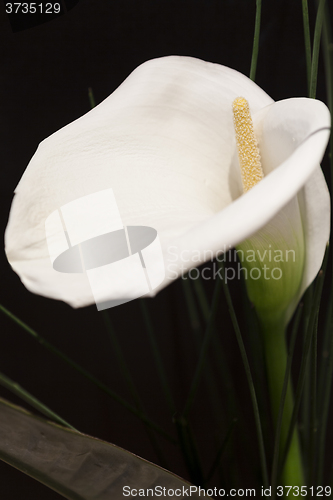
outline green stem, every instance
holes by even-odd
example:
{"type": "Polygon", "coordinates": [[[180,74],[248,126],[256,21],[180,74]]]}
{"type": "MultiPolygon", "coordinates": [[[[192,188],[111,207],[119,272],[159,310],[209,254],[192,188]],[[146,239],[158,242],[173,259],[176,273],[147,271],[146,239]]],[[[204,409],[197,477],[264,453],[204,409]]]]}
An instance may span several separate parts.
{"type": "Polygon", "coordinates": [[[311,70],[310,84],[309,97],[315,99],[316,95],[318,68],[319,53],[321,34],[324,16],[325,0],[320,0],[317,13],[314,36],[313,47],[312,61],[311,70]]]}
{"type": "MultiPolygon", "coordinates": [[[[308,477],[309,466],[308,462],[309,452],[308,454],[309,447],[310,425],[310,409],[311,387],[311,375],[307,367],[301,401],[302,406],[300,434],[304,459],[304,468],[305,476],[308,477]]],[[[303,346],[303,350],[305,347],[308,327],[311,311],[311,307],[313,299],[313,287],[311,284],[304,296],[304,309],[302,330],[303,346]]]]}
{"type": "Polygon", "coordinates": [[[257,63],[259,48],[260,24],[261,20],[261,0],[256,0],[256,9],[255,28],[253,46],[251,63],[250,74],[250,79],[254,81],[255,79],[256,73],[257,63]]]}
{"type": "Polygon", "coordinates": [[[321,415],[320,421],[319,434],[318,466],[318,475],[317,484],[319,485],[323,484],[323,480],[325,457],[326,439],[326,435],[329,412],[331,397],[331,392],[333,376],[333,337],[332,333],[333,327],[333,307],[330,311],[329,324],[327,329],[328,331],[327,337],[330,341],[328,349],[328,365],[325,373],[326,377],[322,379],[323,388],[323,392],[320,415],[321,415]]]}
{"type": "Polygon", "coordinates": [[[203,487],[205,486],[203,473],[201,464],[198,452],[196,443],[193,436],[188,420],[184,417],[180,415],[175,415],[173,419],[174,424],[175,424],[178,436],[178,440],[182,453],[185,462],[187,467],[191,482],[196,485],[203,487]]]}
{"type": "Polygon", "coordinates": [[[316,460],[316,452],[317,424],[317,340],[318,332],[317,334],[318,322],[318,314],[316,320],[316,324],[313,335],[311,347],[312,348],[311,357],[311,402],[310,423],[309,456],[309,484],[315,486],[316,460]]]}
{"type": "Polygon", "coordinates": [[[277,485],[280,447],[281,435],[283,416],[290,376],[292,362],[295,343],[300,321],[303,304],[301,303],[298,308],[294,321],[293,326],[290,342],[286,369],[283,384],[282,392],[280,400],[278,415],[276,421],[276,432],[275,437],[273,461],[272,470],[272,478],[271,482],[272,490],[272,500],[275,500],[277,492],[277,485]]]}
{"type": "Polygon", "coordinates": [[[213,463],[210,469],[206,479],[205,482],[208,483],[213,476],[220,462],[222,456],[230,440],[234,427],[238,420],[235,416],[232,421],[222,442],[219,448],[213,463]]]}
{"type": "MultiPolygon", "coordinates": [[[[325,328],[324,347],[323,352],[326,358],[322,359],[321,366],[319,383],[320,399],[319,414],[320,418],[319,433],[318,456],[317,485],[323,484],[325,456],[326,436],[331,396],[331,392],[333,373],[333,337],[332,333],[333,325],[333,294],[331,285],[331,292],[325,328]]],[[[333,122],[333,40],[331,22],[331,13],[327,2],[325,6],[322,36],[322,42],[326,82],[327,101],[331,114],[332,124],[333,122]]],[[[329,146],[330,171],[331,183],[331,192],[333,184],[333,142],[331,138],[329,146]]]]}
{"type": "Polygon", "coordinates": [[[320,307],[320,302],[327,265],[329,252],[329,247],[327,245],[322,267],[318,274],[316,281],[315,288],[309,321],[305,339],[299,375],[295,396],[295,403],[290,424],[282,461],[282,470],[283,468],[289,453],[289,449],[297,420],[306,373],[312,339],[314,331],[317,326],[316,321],[320,307]]]}
{"type": "MultiPolygon", "coordinates": [[[[326,87],[327,97],[328,106],[330,110],[332,116],[333,104],[333,40],[331,24],[331,12],[326,2],[325,6],[322,35],[323,45],[322,43],[323,51],[323,55],[325,71],[326,87]]],[[[331,172],[331,187],[333,180],[333,158],[332,154],[330,158],[331,172]]],[[[332,152],[332,148],[330,151],[332,152]]],[[[332,146],[332,140],[331,143],[332,146]]]]}
{"type": "Polygon", "coordinates": [[[72,426],[58,415],[45,405],[27,391],[17,383],[12,380],[6,376],[2,373],[0,373],[0,385],[1,385],[19,397],[48,418],[61,425],[65,427],[79,432],[72,426]]]}
{"type": "MultiPolygon", "coordinates": [[[[282,322],[268,325],[261,325],[263,336],[268,380],[271,402],[273,417],[276,425],[279,412],[279,409],[287,365],[287,350],[284,326],[282,322]]],[[[282,474],[282,485],[299,486],[304,486],[304,477],[298,433],[295,428],[292,438],[288,454],[282,474]]],[[[291,418],[294,404],[291,383],[289,382],[286,391],[284,409],[281,425],[280,446],[284,447],[286,443],[291,418]]]]}
{"type": "Polygon", "coordinates": [[[311,43],[310,32],[309,21],[308,4],[307,0],[302,0],[303,21],[304,35],[305,46],[306,60],[307,80],[308,86],[308,91],[310,91],[311,68],[311,43]]]}

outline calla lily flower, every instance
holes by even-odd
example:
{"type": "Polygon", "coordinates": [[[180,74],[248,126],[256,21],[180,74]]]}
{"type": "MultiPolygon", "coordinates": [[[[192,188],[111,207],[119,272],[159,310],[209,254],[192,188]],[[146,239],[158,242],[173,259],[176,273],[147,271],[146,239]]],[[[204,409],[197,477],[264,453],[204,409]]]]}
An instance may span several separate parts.
{"type": "Polygon", "coordinates": [[[289,244],[296,239],[303,257],[297,284],[288,300],[294,304],[313,280],[320,268],[329,236],[330,220],[330,202],[329,193],[319,165],[329,139],[330,116],[327,107],[318,100],[296,98],[275,102],[259,87],[245,76],[230,68],[188,57],[171,56],[152,60],[141,65],[105,100],[91,111],[52,135],[41,143],[16,188],[5,238],[5,247],[8,260],[27,288],[34,293],[64,301],[76,308],[95,303],[86,273],[61,273],[54,269],[49,254],[45,233],[45,221],[55,210],[73,201],[108,188],[112,188],[124,226],[147,226],[155,228],[159,236],[166,270],[165,277],[154,293],[188,270],[266,230],[289,244]],[[247,192],[243,194],[237,154],[231,102],[238,96],[244,96],[249,103],[260,151],[264,178],[247,192]],[[288,226],[286,238],[284,234],[285,219],[288,226]]]}

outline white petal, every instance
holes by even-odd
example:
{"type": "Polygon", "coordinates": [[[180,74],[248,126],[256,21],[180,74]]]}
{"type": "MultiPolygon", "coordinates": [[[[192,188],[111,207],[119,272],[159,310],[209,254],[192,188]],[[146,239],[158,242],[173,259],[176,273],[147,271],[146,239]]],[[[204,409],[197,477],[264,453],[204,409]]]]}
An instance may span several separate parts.
{"type": "Polygon", "coordinates": [[[320,167],[317,167],[312,175],[298,195],[298,199],[301,211],[306,244],[305,265],[302,283],[298,296],[295,300],[296,304],[316,276],[322,264],[326,246],[329,239],[330,229],[331,208],[329,191],[324,177],[320,167]]]}
{"type": "Polygon", "coordinates": [[[234,148],[231,103],[237,95],[247,95],[253,113],[272,102],[268,95],[242,74],[225,67],[186,57],[169,57],[150,61],[137,68],[123,84],[105,101],[83,117],[54,134],[40,145],[17,187],[6,235],[6,250],[9,261],[29,290],[47,296],[64,300],[76,307],[94,302],[85,276],[60,274],[53,270],[46,245],[44,224],[47,217],[56,209],[73,200],[108,187],[113,189],[124,225],[152,225],[158,232],[163,243],[180,235],[201,221],[207,219],[231,203],[233,175],[231,164],[234,148]]]}

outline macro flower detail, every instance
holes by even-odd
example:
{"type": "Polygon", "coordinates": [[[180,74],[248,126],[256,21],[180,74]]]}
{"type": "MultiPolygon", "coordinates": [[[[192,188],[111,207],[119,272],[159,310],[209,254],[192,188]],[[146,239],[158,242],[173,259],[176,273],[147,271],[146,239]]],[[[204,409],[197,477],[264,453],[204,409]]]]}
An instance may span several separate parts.
{"type": "Polygon", "coordinates": [[[248,103],[242,96],[234,100],[233,105],[234,120],[236,136],[236,141],[239,161],[241,169],[241,174],[244,193],[246,192],[259,182],[263,177],[263,173],[260,160],[260,156],[256,138],[254,132],[253,126],[248,103]]]}
{"type": "Polygon", "coordinates": [[[245,76],[230,68],[187,57],[172,56],[151,60],[141,65],[104,101],[91,111],[52,135],[41,143],[16,188],[5,237],[6,255],[12,267],[29,291],[67,302],[75,308],[95,303],[85,273],[70,274],[60,273],[52,267],[45,235],[45,222],[51,213],[76,199],[111,188],[117,201],[124,226],[147,226],[157,230],[163,253],[166,275],[157,291],[191,268],[220,253],[245,241],[270,223],[283,233],[283,210],[288,208],[288,220],[292,229],[295,223],[301,232],[295,239],[303,241],[304,259],[299,286],[293,300],[297,300],[312,281],[320,268],[329,234],[330,206],[328,190],[319,166],[329,138],[330,115],[324,103],[304,98],[289,99],[275,103],[264,91],[245,76]],[[244,195],[239,169],[231,103],[239,96],[245,96],[249,103],[259,147],[264,178],[244,195]]]}
{"type": "MultiPolygon", "coordinates": [[[[249,297],[255,306],[259,321],[266,329],[268,324],[271,328],[280,323],[285,326],[289,320],[299,297],[298,291],[300,287],[304,268],[305,244],[302,222],[297,197],[294,197],[271,221],[253,236],[238,245],[237,251],[245,273],[246,284],[249,297]],[[280,255],[272,258],[272,251],[280,255]],[[290,251],[292,255],[290,259],[289,255],[290,251]]],[[[248,102],[242,97],[234,99],[233,106],[234,122],[237,148],[244,193],[248,191],[264,178],[258,145],[249,108],[248,102]]]]}

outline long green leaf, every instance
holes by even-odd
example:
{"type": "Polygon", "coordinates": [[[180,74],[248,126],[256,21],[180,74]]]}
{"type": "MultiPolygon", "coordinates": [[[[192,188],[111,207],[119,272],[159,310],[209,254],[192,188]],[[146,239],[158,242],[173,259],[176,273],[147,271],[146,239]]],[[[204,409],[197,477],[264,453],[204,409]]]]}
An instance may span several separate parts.
{"type": "MultiPolygon", "coordinates": [[[[13,466],[37,480],[69,500],[123,500],[125,496],[123,488],[136,489],[139,496],[139,489],[151,489],[155,492],[155,487],[165,488],[166,493],[169,489],[180,491],[183,498],[185,490],[190,491],[191,485],[175,475],[114,445],[86,435],[52,424],[32,415],[20,408],[0,399],[0,459],[13,466]]],[[[192,485],[192,498],[200,498],[192,485]]]]}

